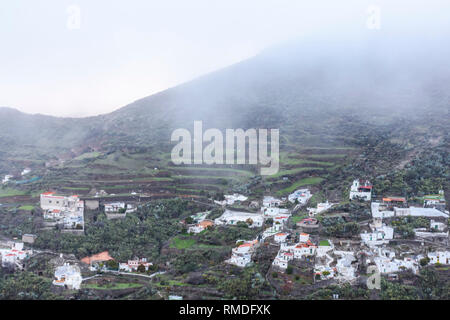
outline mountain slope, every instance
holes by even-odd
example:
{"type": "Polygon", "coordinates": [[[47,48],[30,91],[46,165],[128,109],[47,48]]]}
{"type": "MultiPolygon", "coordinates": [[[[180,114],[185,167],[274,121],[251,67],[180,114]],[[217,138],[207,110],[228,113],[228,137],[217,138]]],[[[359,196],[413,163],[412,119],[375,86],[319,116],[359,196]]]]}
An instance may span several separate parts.
{"type": "Polygon", "coordinates": [[[357,147],[362,134],[385,132],[385,139],[397,138],[400,145],[407,146],[420,140],[439,139],[448,132],[450,96],[446,86],[450,79],[446,52],[440,52],[436,43],[429,43],[429,47],[419,49],[418,44],[397,39],[387,40],[374,37],[365,42],[360,40],[329,43],[307,40],[270,49],[253,58],[135,102],[109,114],[85,118],[60,118],[38,115],[28,115],[6,108],[0,108],[0,162],[4,173],[8,173],[8,166],[24,159],[40,161],[54,159],[69,159],[88,151],[113,152],[119,150],[145,152],[169,152],[171,147],[170,136],[173,129],[181,128],[193,129],[193,120],[202,120],[205,128],[280,128],[282,149],[293,147],[311,147],[337,145],[357,147]]]}

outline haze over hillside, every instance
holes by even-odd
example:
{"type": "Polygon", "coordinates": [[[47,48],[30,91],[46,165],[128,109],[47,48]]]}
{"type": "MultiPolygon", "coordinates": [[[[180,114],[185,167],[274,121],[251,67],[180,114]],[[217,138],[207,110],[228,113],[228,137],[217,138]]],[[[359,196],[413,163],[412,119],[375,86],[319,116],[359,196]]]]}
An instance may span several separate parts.
{"type": "Polygon", "coordinates": [[[373,36],[364,39],[356,38],[340,41],[301,39],[269,49],[255,57],[181,85],[134,102],[109,114],[84,118],[61,118],[39,115],[29,115],[7,108],[0,109],[0,144],[3,150],[2,159],[26,154],[35,157],[57,157],[65,152],[90,148],[103,150],[127,147],[149,147],[161,143],[167,147],[170,143],[170,132],[177,127],[192,130],[194,120],[202,120],[205,128],[280,128],[281,132],[295,136],[307,132],[310,136],[324,131],[331,136],[342,136],[338,124],[357,118],[361,124],[368,122],[378,125],[384,125],[398,121],[419,121],[427,125],[432,121],[444,124],[448,121],[450,94],[447,89],[450,78],[448,49],[440,49],[440,39],[433,40],[393,38],[389,39],[373,36]]]}

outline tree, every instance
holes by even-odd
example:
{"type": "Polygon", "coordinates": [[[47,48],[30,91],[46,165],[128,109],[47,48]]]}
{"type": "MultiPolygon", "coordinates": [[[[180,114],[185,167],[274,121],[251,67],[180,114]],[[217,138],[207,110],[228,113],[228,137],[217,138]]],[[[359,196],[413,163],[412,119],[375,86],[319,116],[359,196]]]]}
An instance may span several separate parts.
{"type": "Polygon", "coordinates": [[[288,274],[292,274],[293,272],[293,267],[290,265],[289,265],[286,270],[287,275],[288,274]]]}
{"type": "Polygon", "coordinates": [[[146,267],[142,264],[140,264],[137,269],[138,272],[143,273],[146,271],[145,268],[146,267]]]}
{"type": "Polygon", "coordinates": [[[114,260],[108,260],[106,263],[106,267],[107,265],[108,269],[113,270],[118,270],[119,266],[118,262],[117,262],[114,260]]]}
{"type": "Polygon", "coordinates": [[[422,267],[427,265],[429,263],[430,259],[427,257],[425,257],[421,259],[420,260],[419,262],[422,267]]]}

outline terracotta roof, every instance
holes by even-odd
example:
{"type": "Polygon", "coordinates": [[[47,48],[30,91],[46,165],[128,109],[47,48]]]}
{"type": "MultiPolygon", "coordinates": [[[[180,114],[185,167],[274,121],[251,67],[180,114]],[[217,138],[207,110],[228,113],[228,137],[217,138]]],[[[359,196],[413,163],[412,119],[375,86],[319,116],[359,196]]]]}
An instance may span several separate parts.
{"type": "Polygon", "coordinates": [[[388,198],[383,198],[383,201],[387,202],[394,201],[399,201],[406,202],[406,199],[403,197],[386,197],[388,198]]]}
{"type": "Polygon", "coordinates": [[[214,224],[214,222],[210,220],[205,220],[201,221],[198,225],[204,228],[206,228],[210,226],[213,226],[214,224]]]}

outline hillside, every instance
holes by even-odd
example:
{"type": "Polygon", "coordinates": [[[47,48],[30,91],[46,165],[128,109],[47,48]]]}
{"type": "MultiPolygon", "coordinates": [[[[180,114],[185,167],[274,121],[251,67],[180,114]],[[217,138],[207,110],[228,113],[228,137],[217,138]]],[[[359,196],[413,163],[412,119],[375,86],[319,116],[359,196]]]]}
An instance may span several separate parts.
{"type": "Polygon", "coordinates": [[[172,191],[197,194],[203,190],[243,189],[252,188],[260,192],[271,190],[284,194],[299,186],[318,183],[340,174],[342,167],[351,165],[352,169],[346,174],[378,175],[402,168],[431,149],[448,147],[450,93],[446,89],[450,74],[445,53],[437,50],[437,44],[430,43],[429,47],[419,49],[409,42],[372,38],[368,44],[356,41],[325,43],[307,41],[287,44],[267,50],[255,57],[173,88],[134,102],[109,114],[85,118],[60,118],[48,116],[24,114],[9,108],[0,108],[0,173],[20,172],[25,166],[31,167],[36,175],[44,178],[32,189],[59,188],[87,193],[91,188],[112,188],[119,193],[128,193],[136,189],[149,192],[172,191]],[[263,185],[250,181],[257,169],[246,166],[199,167],[175,167],[170,162],[170,133],[177,128],[193,129],[193,120],[202,120],[204,128],[280,128],[281,168],[277,175],[265,178],[263,185]]]}

